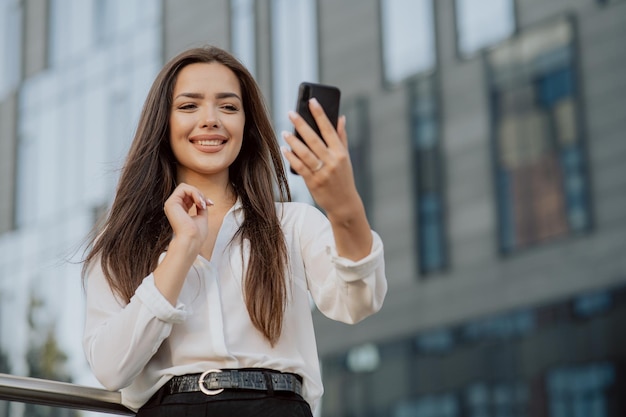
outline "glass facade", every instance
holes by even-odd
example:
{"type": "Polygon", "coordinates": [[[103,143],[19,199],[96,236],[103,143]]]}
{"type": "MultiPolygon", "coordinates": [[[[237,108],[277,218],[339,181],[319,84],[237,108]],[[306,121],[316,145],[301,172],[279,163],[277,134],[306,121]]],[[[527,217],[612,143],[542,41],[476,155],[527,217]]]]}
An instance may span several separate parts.
{"type": "Polygon", "coordinates": [[[15,206],[17,229],[0,238],[0,292],[3,296],[0,306],[0,339],[6,346],[11,374],[28,375],[34,369],[25,357],[25,352],[36,352],[48,334],[58,342],[59,358],[68,358],[67,363],[59,362],[59,376],[66,372],[77,382],[91,384],[93,378],[87,369],[81,346],[82,315],[76,313],[83,310],[79,263],[72,262],[82,256],[79,246],[94,224],[94,214],[109,205],[117,180],[117,174],[132,138],[138,117],[150,84],[162,64],[161,0],[117,1],[50,0],[49,4],[48,67],[20,83],[18,100],[16,196],[15,206]]]}
{"type": "Polygon", "coordinates": [[[565,235],[589,230],[591,226],[591,214],[582,118],[580,111],[574,31],[571,22],[563,19],[527,32],[488,53],[488,62],[494,131],[495,166],[500,227],[500,250],[506,253],[565,235]]]}
{"type": "Polygon", "coordinates": [[[381,13],[382,48],[384,76],[387,83],[394,84],[416,74],[432,70],[436,64],[436,57],[433,0],[382,0],[380,3],[381,13]]]}
{"type": "Polygon", "coordinates": [[[455,0],[456,13],[457,47],[459,54],[463,57],[470,57],[479,51],[510,37],[516,31],[515,10],[515,0],[455,0]]]}
{"type": "Polygon", "coordinates": [[[422,332],[399,339],[360,347],[359,362],[352,359],[356,349],[322,359],[326,391],[322,404],[322,416],[327,417],[406,417],[620,417],[626,412],[626,400],[622,393],[626,387],[626,340],[619,329],[626,327],[626,287],[618,287],[610,290],[579,295],[573,298],[472,320],[466,322],[422,332]]]}

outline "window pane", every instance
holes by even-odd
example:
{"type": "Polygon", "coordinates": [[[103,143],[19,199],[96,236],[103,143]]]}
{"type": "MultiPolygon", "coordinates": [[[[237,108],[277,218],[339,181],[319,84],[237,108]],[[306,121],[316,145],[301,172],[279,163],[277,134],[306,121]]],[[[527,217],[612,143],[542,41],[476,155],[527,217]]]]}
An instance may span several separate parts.
{"type": "Polygon", "coordinates": [[[292,130],[287,118],[287,112],[294,109],[299,84],[303,81],[310,81],[314,82],[318,80],[317,18],[314,0],[272,0],[272,18],[273,78],[274,94],[273,99],[277,130],[292,130]],[[298,30],[294,31],[295,26],[298,30]]]}
{"type": "Polygon", "coordinates": [[[255,31],[256,29],[255,21],[254,4],[254,0],[231,0],[231,50],[233,54],[239,58],[253,75],[255,74],[256,58],[255,31]]]}
{"type": "Polygon", "coordinates": [[[479,50],[494,44],[512,35],[515,30],[515,17],[514,4],[513,0],[456,0],[456,15],[459,53],[464,56],[470,56],[479,50]]]}
{"type": "Polygon", "coordinates": [[[396,83],[410,76],[420,72],[431,70],[435,65],[435,43],[433,19],[433,5],[432,0],[381,0],[381,8],[383,53],[385,80],[391,83],[396,83]]]}
{"type": "MultiPolygon", "coordinates": [[[[88,207],[101,206],[114,190],[119,165],[127,147],[151,82],[160,67],[162,56],[159,41],[161,37],[159,0],[143,0],[142,4],[147,12],[124,37],[114,36],[107,40],[107,47],[82,49],[83,41],[71,45],[59,44],[56,65],[25,81],[20,92],[21,117],[18,123],[19,137],[17,183],[17,226],[25,227],[53,219],[71,207],[88,207]],[[23,207],[37,207],[33,214],[23,207]],[[46,131],[45,141],[37,132],[46,131]],[[69,59],[76,55],[81,59],[69,59]],[[36,204],[44,200],[47,204],[36,204]],[[73,123],[62,123],[69,120],[73,123]]],[[[75,0],[52,0],[50,4],[53,24],[51,36],[80,33],[87,26],[89,33],[94,33],[92,27],[94,10],[85,6],[100,7],[105,5],[75,0]],[[90,19],[76,23],[85,15],[90,19]]]]}
{"type": "MultiPolygon", "coordinates": [[[[272,94],[274,125],[277,132],[285,130],[292,131],[293,127],[287,118],[287,112],[295,108],[299,83],[303,81],[317,82],[318,78],[317,16],[315,0],[272,0],[271,6],[272,20],[272,94]]],[[[290,186],[294,200],[312,202],[309,192],[301,178],[290,174],[290,186]]]]}
{"type": "Polygon", "coordinates": [[[501,250],[505,252],[529,246],[573,232],[584,231],[590,227],[589,191],[582,133],[580,128],[579,103],[577,88],[574,38],[571,24],[564,19],[553,23],[529,30],[514,39],[490,51],[487,57],[492,92],[496,157],[497,187],[501,250]]]}
{"type": "Polygon", "coordinates": [[[610,416],[608,404],[609,400],[609,390],[614,387],[616,376],[615,366],[608,361],[590,364],[560,367],[548,373],[547,380],[547,386],[549,406],[553,416],[583,416],[606,417],[610,416]]]}
{"type": "Polygon", "coordinates": [[[445,267],[447,259],[445,235],[443,185],[441,178],[441,152],[439,142],[439,124],[437,103],[435,93],[434,79],[431,75],[414,80],[409,83],[411,140],[413,165],[414,169],[414,182],[419,258],[419,269],[424,274],[441,270],[445,267]]]}
{"type": "Polygon", "coordinates": [[[93,7],[93,13],[94,23],[93,28],[94,34],[94,38],[97,43],[102,43],[112,39],[115,33],[115,22],[117,2],[109,0],[96,0],[93,7]]]}

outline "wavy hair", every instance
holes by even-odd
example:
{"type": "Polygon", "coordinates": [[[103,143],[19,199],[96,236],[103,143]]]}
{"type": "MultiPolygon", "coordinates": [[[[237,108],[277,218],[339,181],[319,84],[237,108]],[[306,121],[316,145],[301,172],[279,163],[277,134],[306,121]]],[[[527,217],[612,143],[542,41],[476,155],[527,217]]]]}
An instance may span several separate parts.
{"type": "Polygon", "coordinates": [[[274,345],[281,333],[287,293],[285,272],[288,260],[286,244],[275,208],[275,200],[290,201],[291,197],[279,147],[260,89],[248,70],[229,53],[216,47],[208,46],[188,50],[171,59],[158,74],[147,96],[132,144],[122,170],[113,203],[103,223],[95,227],[89,239],[89,249],[84,260],[82,276],[85,281],[90,265],[95,261],[99,261],[107,281],[114,292],[128,303],[145,276],[156,268],[160,254],[165,250],[172,237],[172,230],[163,210],[164,203],[176,187],[176,161],[169,140],[169,118],[172,105],[174,84],[181,69],[192,63],[219,63],[231,69],[239,80],[246,119],[241,151],[229,169],[229,178],[243,206],[244,220],[234,239],[249,240],[250,253],[243,291],[250,318],[255,327],[274,345]]]}

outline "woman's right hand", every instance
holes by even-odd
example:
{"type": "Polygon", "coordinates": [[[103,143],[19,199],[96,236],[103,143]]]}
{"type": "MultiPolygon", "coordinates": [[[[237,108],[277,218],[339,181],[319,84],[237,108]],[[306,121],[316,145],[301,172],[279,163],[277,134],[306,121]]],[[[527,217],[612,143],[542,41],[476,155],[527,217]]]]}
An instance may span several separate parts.
{"type": "Polygon", "coordinates": [[[174,238],[184,238],[199,251],[201,246],[208,236],[208,224],[207,205],[213,205],[212,201],[205,198],[197,188],[188,184],[180,183],[164,204],[164,208],[165,214],[173,230],[174,238]]]}
{"type": "Polygon", "coordinates": [[[175,306],[187,274],[208,235],[208,220],[207,205],[214,205],[211,201],[206,199],[197,188],[181,182],[164,204],[164,212],[173,230],[174,236],[168,247],[165,257],[153,272],[156,287],[171,304],[175,306]]]}

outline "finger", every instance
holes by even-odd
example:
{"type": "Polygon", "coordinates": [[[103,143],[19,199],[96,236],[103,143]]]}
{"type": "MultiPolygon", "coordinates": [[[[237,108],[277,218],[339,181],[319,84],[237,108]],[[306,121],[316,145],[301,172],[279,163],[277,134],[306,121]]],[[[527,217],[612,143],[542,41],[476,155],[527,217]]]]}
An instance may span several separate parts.
{"type": "Polygon", "coordinates": [[[343,144],[345,148],[348,148],[348,139],[346,129],[346,119],[345,115],[341,115],[338,121],[338,123],[337,132],[341,143],[343,144]]]}
{"type": "Polygon", "coordinates": [[[302,161],[298,157],[294,152],[283,146],[281,150],[283,154],[287,160],[290,166],[296,174],[302,176],[305,172],[306,167],[302,161]]]}
{"type": "Polygon", "coordinates": [[[195,205],[198,210],[206,210],[208,205],[213,205],[212,201],[204,197],[204,195],[195,187],[185,183],[181,183],[177,188],[173,194],[178,194],[184,207],[188,210],[191,206],[195,205]]]}
{"type": "Polygon", "coordinates": [[[284,141],[292,147],[290,152],[302,162],[309,171],[316,172],[323,163],[322,159],[313,152],[300,140],[294,135],[288,132],[283,131],[282,134],[284,141]]]}
{"type": "Polygon", "coordinates": [[[213,201],[205,197],[204,196],[201,192],[197,191],[198,192],[193,193],[194,202],[198,210],[206,211],[208,206],[212,206],[214,205],[213,201]]]}
{"type": "Polygon", "coordinates": [[[320,103],[314,98],[309,99],[309,108],[313,116],[325,142],[327,147],[332,148],[337,146],[341,143],[337,134],[337,127],[332,125],[320,103]]]}
{"type": "Polygon", "coordinates": [[[317,134],[313,128],[297,113],[291,110],[288,114],[290,120],[306,145],[311,150],[319,157],[322,158],[327,149],[327,147],[323,140],[317,134]]]}

